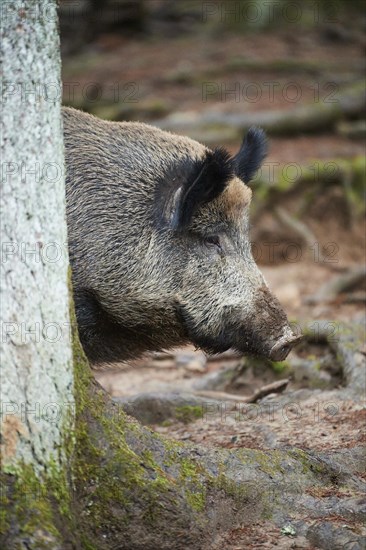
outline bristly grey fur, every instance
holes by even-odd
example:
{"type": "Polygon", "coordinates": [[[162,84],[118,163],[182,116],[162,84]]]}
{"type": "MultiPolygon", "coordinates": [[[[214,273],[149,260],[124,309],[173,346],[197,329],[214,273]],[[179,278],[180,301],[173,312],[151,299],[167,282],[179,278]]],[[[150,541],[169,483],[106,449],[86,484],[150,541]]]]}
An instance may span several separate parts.
{"type": "Polygon", "coordinates": [[[273,345],[288,328],[286,317],[280,305],[269,291],[252,257],[248,229],[248,215],[250,192],[234,171],[250,176],[263,154],[262,134],[249,132],[244,150],[233,160],[224,149],[212,151],[203,145],[188,138],[171,134],[141,123],[107,122],[73,109],[63,108],[66,168],[66,194],[69,247],[76,311],[81,341],[94,369],[135,357],[146,351],[164,349],[190,342],[209,351],[219,351],[232,347],[244,352],[268,354],[273,345]]]}

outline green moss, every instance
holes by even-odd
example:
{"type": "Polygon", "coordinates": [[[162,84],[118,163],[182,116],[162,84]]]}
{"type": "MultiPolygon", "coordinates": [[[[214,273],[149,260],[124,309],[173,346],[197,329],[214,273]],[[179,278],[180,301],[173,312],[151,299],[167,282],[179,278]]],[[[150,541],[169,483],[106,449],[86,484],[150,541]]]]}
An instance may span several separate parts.
{"type": "Polygon", "coordinates": [[[105,411],[104,396],[97,393],[92,398],[91,408],[88,412],[90,418],[89,423],[79,420],[77,457],[74,470],[81,496],[88,513],[85,523],[100,530],[105,529],[109,531],[120,530],[123,522],[128,523],[134,503],[138,502],[143,512],[143,519],[150,524],[157,524],[165,507],[174,505],[174,493],[182,488],[187,504],[196,511],[203,510],[205,490],[204,486],[198,479],[198,466],[185,459],[178,462],[182,474],[176,479],[167,473],[168,463],[177,464],[179,445],[164,442],[167,460],[164,460],[164,468],[156,462],[151,451],[143,450],[138,454],[133,451],[126,442],[125,433],[130,427],[123,412],[119,412],[111,418],[105,411]],[[89,432],[90,421],[95,422],[96,431],[95,436],[97,441],[93,444],[93,434],[89,432]],[[119,510],[115,517],[111,511],[115,508],[119,510]],[[98,400],[103,400],[102,405],[98,404],[98,400]],[[92,486],[91,496],[88,495],[92,486]]]}
{"type": "Polygon", "coordinates": [[[179,463],[180,459],[180,451],[183,447],[183,443],[179,441],[170,440],[166,439],[159,439],[163,443],[165,451],[164,460],[164,466],[168,468],[174,465],[179,463]]]}
{"type": "Polygon", "coordinates": [[[162,427],[170,427],[173,423],[174,422],[170,419],[165,419],[161,424],[162,427]]]}
{"type": "Polygon", "coordinates": [[[192,480],[196,480],[198,476],[198,467],[196,463],[189,459],[185,458],[180,460],[180,466],[181,476],[184,480],[188,478],[192,480]]]}
{"type": "Polygon", "coordinates": [[[283,475],[284,471],[282,464],[283,458],[283,452],[275,450],[268,454],[263,451],[255,449],[247,449],[247,456],[249,452],[250,461],[258,464],[261,470],[267,474],[272,478],[276,478],[279,474],[283,475]]]}
{"type": "Polygon", "coordinates": [[[202,511],[205,507],[207,492],[207,483],[210,479],[210,477],[206,471],[202,467],[199,463],[187,458],[184,458],[179,461],[180,473],[180,481],[183,487],[187,501],[190,507],[197,512],[202,511]]]}
{"type": "Polygon", "coordinates": [[[271,364],[272,370],[277,374],[282,374],[286,371],[291,369],[291,367],[289,363],[285,361],[278,362],[274,361],[272,361],[271,364]]]}
{"type": "Polygon", "coordinates": [[[36,550],[50,547],[50,538],[61,542],[62,536],[56,525],[61,521],[65,523],[65,519],[70,519],[70,494],[66,480],[56,464],[50,464],[45,473],[37,474],[31,464],[18,463],[11,474],[8,470],[2,472],[0,480],[1,486],[1,517],[0,534],[5,535],[14,524],[18,527],[17,539],[27,538],[31,541],[29,548],[36,550]]]}
{"type": "Polygon", "coordinates": [[[205,491],[199,492],[192,492],[186,491],[186,495],[187,501],[190,506],[194,511],[199,512],[203,511],[205,507],[206,499],[206,493],[205,491]]]}
{"type": "Polygon", "coordinates": [[[203,417],[203,411],[201,406],[185,405],[175,408],[175,414],[177,419],[185,424],[187,424],[193,421],[203,417]]]}
{"type": "Polygon", "coordinates": [[[327,471],[326,466],[321,462],[311,458],[306,452],[301,449],[296,448],[289,451],[289,455],[294,458],[302,464],[303,472],[305,474],[313,473],[319,475],[326,475],[327,471]]]}
{"type": "Polygon", "coordinates": [[[223,467],[220,473],[214,480],[214,487],[224,492],[226,496],[231,497],[237,506],[249,505],[253,502],[257,508],[261,507],[261,517],[264,519],[270,519],[272,516],[273,491],[269,485],[260,483],[259,480],[238,481],[227,477],[225,473],[225,468],[223,467]]]}
{"type": "Polygon", "coordinates": [[[18,478],[16,484],[16,515],[19,523],[22,527],[23,533],[27,533],[32,536],[37,530],[41,528],[48,533],[58,538],[60,534],[55,526],[51,501],[50,501],[47,488],[44,483],[40,484],[38,478],[32,474],[30,470],[26,469],[27,473],[26,478],[18,478]],[[26,489],[25,499],[21,497],[26,489]]]}
{"type": "Polygon", "coordinates": [[[222,470],[214,481],[215,488],[221,490],[227,495],[235,500],[235,502],[245,503],[248,499],[249,495],[249,485],[244,483],[238,483],[227,477],[222,470]]]}
{"type": "Polygon", "coordinates": [[[76,486],[81,498],[82,508],[86,511],[81,521],[86,539],[85,547],[92,544],[93,532],[120,530],[123,523],[128,524],[130,515],[137,501],[143,512],[143,521],[156,525],[166,506],[172,507],[180,483],[187,503],[195,512],[203,508],[203,499],[202,486],[191,476],[196,473],[196,467],[189,471],[189,462],[183,462],[181,475],[177,480],[164,470],[177,462],[181,444],[164,440],[156,434],[149,433],[149,437],[153,436],[159,444],[163,443],[166,453],[163,467],[156,462],[152,452],[145,449],[138,454],[131,449],[126,440],[126,432],[134,432],[137,438],[143,439],[144,430],[127,418],[122,409],[109,403],[103,391],[97,389],[91,376],[89,366],[79,342],[75,318],[72,312],[76,399],[76,455],[73,468],[76,486]],[[111,511],[115,509],[119,511],[115,515],[111,511]]]}
{"type": "Polygon", "coordinates": [[[285,171],[282,166],[276,170],[274,181],[269,182],[265,175],[259,175],[253,180],[252,185],[254,192],[254,214],[264,204],[279,198],[281,194],[291,192],[300,186],[303,199],[302,205],[297,214],[299,216],[306,211],[309,205],[319,193],[319,186],[327,186],[336,185],[342,189],[350,209],[357,215],[364,213],[365,209],[364,195],[365,191],[366,158],[362,155],[350,159],[342,158],[336,158],[325,160],[316,159],[312,160],[306,165],[301,165],[288,166],[285,171]]]}

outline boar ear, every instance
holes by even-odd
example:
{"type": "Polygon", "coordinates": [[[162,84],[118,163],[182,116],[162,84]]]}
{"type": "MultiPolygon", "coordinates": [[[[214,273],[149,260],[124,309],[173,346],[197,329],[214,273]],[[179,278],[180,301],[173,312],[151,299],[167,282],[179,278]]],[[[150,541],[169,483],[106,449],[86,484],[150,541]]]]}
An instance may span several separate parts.
{"type": "Polygon", "coordinates": [[[248,131],[244,139],[241,147],[238,153],[233,159],[235,168],[235,172],[238,176],[241,179],[246,183],[250,182],[258,169],[261,165],[267,153],[267,138],[265,133],[261,128],[251,127],[248,131]]]}
{"type": "Polygon", "coordinates": [[[169,223],[172,229],[181,230],[187,227],[198,207],[213,200],[221,194],[234,174],[233,164],[229,153],[223,148],[217,148],[213,151],[208,151],[205,158],[194,162],[184,180],[173,192],[173,196],[169,199],[169,212],[167,212],[169,223]]]}

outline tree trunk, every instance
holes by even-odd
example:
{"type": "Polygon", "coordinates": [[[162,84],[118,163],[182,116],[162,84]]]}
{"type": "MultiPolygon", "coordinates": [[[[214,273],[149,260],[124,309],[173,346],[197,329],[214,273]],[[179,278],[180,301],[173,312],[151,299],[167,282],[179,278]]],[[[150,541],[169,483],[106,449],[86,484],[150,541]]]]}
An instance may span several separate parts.
{"type": "MultiPolygon", "coordinates": [[[[2,473],[6,474],[2,486],[2,496],[6,504],[10,494],[22,492],[15,499],[19,509],[23,507],[23,518],[10,514],[8,523],[16,536],[45,503],[47,516],[51,507],[39,497],[42,483],[51,477],[59,483],[65,474],[67,441],[70,433],[74,407],[72,359],[68,305],[67,271],[68,267],[64,188],[63,144],[60,108],[60,61],[56,1],[37,0],[27,3],[15,1],[1,3],[1,55],[3,64],[2,87],[1,154],[2,164],[1,229],[2,247],[1,270],[1,307],[2,327],[1,350],[2,473]]],[[[32,532],[34,548],[42,547],[40,541],[58,539],[40,517],[38,537],[32,532]]]]}

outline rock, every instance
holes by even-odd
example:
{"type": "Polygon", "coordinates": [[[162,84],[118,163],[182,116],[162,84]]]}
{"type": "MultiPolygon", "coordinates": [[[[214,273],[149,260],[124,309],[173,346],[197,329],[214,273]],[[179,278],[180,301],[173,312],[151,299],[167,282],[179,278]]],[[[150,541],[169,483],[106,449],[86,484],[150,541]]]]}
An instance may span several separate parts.
{"type": "Polygon", "coordinates": [[[358,536],[351,530],[349,526],[342,524],[333,523],[329,521],[323,521],[325,522],[316,523],[309,528],[307,532],[307,538],[313,545],[325,550],[334,550],[338,548],[344,550],[364,550],[366,547],[366,536],[358,536]]]}
{"type": "Polygon", "coordinates": [[[202,352],[187,352],[185,353],[178,353],[176,356],[176,361],[177,367],[182,366],[190,371],[197,372],[205,372],[207,365],[207,359],[206,355],[202,352]]]}
{"type": "Polygon", "coordinates": [[[146,393],[127,398],[115,397],[114,401],[120,405],[126,413],[135,418],[145,425],[162,423],[167,420],[172,419],[178,420],[187,423],[203,417],[207,408],[211,404],[218,404],[217,401],[197,396],[187,393],[146,393]]]}

